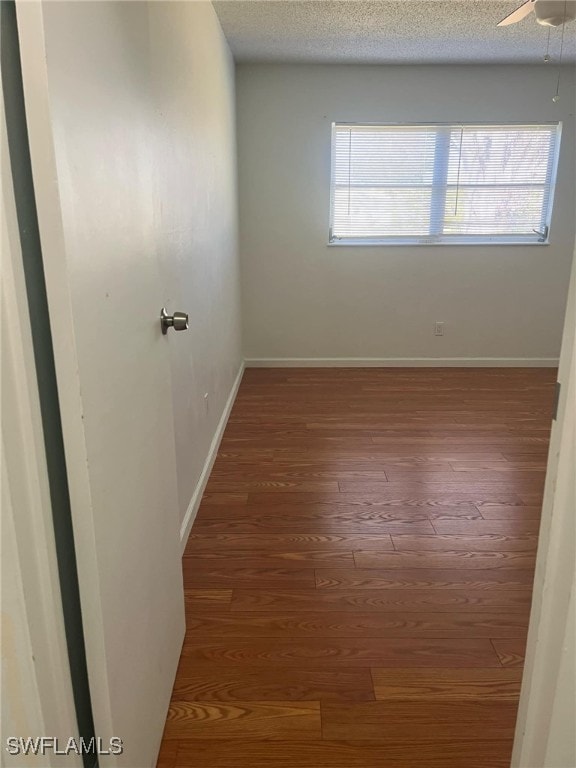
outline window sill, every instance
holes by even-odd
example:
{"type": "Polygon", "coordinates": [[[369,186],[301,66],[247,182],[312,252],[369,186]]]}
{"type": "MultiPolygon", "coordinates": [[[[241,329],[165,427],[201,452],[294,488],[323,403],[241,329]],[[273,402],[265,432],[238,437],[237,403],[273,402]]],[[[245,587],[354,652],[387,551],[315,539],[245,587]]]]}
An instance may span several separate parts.
{"type": "Polygon", "coordinates": [[[517,240],[497,241],[461,240],[441,241],[433,241],[429,242],[414,240],[415,241],[397,240],[382,241],[380,240],[369,241],[361,240],[343,240],[339,241],[328,241],[326,245],[329,247],[428,247],[479,246],[486,247],[527,246],[534,247],[548,246],[551,244],[549,240],[542,242],[517,240]]]}

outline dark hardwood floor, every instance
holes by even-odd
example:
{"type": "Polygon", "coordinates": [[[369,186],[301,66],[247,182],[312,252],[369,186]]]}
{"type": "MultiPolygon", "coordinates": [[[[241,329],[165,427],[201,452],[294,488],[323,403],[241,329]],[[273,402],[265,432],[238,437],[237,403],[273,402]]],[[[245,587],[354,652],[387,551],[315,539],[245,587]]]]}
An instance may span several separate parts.
{"type": "Polygon", "coordinates": [[[162,768],[502,768],[509,766],[522,670],[550,426],[555,374],[551,369],[442,369],[256,369],[246,371],[183,560],[186,595],[187,632],[158,765],[162,768]]]}

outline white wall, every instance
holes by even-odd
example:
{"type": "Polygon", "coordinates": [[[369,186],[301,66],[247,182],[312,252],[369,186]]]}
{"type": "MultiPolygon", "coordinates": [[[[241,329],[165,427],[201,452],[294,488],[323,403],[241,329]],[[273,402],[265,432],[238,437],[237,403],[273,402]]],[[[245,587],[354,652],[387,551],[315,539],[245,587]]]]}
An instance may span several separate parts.
{"type": "Polygon", "coordinates": [[[539,364],[558,358],[574,235],[574,70],[565,68],[560,104],[553,104],[556,70],[546,67],[482,66],[352,66],[243,64],[237,68],[240,228],[243,292],[244,353],[249,359],[326,358],[421,358],[494,359],[539,364]],[[328,247],[330,156],[330,128],[333,121],[409,122],[442,121],[565,121],[550,247],[498,246],[328,247]],[[433,325],[436,320],[445,322],[445,337],[433,337],[433,325]]]}
{"type": "Polygon", "coordinates": [[[237,205],[234,64],[211,2],[150,2],[151,72],[159,131],[157,151],[161,167],[155,213],[158,217],[158,248],[169,310],[183,310],[190,314],[190,329],[170,346],[180,512],[183,519],[200,478],[214,435],[241,363],[240,287],[237,241],[237,205]]]}

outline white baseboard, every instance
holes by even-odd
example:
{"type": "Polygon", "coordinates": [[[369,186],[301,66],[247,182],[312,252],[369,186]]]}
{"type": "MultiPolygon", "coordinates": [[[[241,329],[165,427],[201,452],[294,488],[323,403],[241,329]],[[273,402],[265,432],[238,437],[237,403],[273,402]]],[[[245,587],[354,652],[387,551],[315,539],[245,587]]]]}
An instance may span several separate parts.
{"type": "Polygon", "coordinates": [[[221,417],[218,424],[201,474],[195,490],[188,507],[181,526],[180,535],[181,552],[183,553],[194,521],[212,468],[217,455],[218,449],[233,405],[241,382],[245,367],[243,361],[233,384],[221,417]]]}
{"type": "Polygon", "coordinates": [[[253,358],[245,360],[245,367],[250,368],[269,368],[348,367],[557,367],[559,358],[253,358]]]}

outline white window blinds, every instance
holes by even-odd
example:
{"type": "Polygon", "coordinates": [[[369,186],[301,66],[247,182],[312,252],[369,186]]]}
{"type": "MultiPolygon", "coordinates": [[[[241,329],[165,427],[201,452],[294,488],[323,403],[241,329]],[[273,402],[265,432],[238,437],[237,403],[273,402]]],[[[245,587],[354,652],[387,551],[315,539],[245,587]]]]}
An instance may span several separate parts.
{"type": "Polygon", "coordinates": [[[346,244],[461,243],[528,243],[547,242],[560,137],[560,125],[367,125],[335,124],[333,128],[330,242],[346,244]]]}

